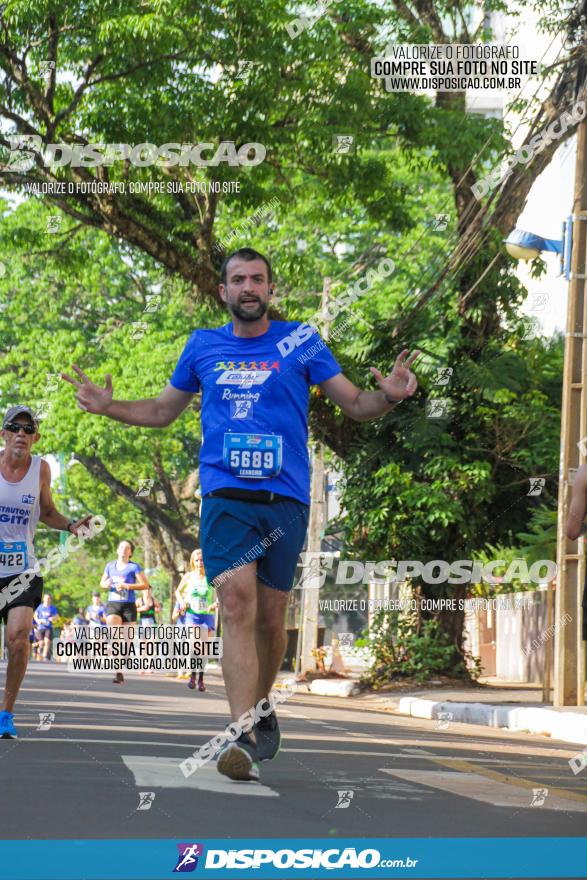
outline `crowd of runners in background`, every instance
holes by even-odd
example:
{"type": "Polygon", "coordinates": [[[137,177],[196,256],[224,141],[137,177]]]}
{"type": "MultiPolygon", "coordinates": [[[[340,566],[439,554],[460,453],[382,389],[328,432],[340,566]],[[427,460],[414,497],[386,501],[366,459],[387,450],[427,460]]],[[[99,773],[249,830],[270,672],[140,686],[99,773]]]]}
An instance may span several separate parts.
{"type": "MultiPolygon", "coordinates": [[[[58,631],[60,639],[66,642],[75,640],[77,628],[87,626],[92,629],[137,622],[141,627],[155,626],[160,622],[161,606],[139,564],[129,562],[134,549],[132,542],[125,540],[119,544],[116,561],[107,564],[99,586],[108,591],[109,602],[104,603],[100,590],[92,592],[92,601],[87,607],[79,606],[75,615],[60,627],[56,625],[60,616],[51,593],[44,593],[42,602],[35,611],[29,637],[32,659],[41,662],[60,659],[53,655],[53,643],[58,631]]],[[[212,637],[216,629],[216,611],[218,607],[213,589],[206,580],[201,550],[197,549],[192,553],[189,571],[184,574],[174,594],[175,603],[172,612],[172,622],[179,626],[206,627],[206,638],[212,637]]],[[[178,673],[177,680],[186,681],[190,689],[205,690],[203,672],[186,672],[178,673]]],[[[114,679],[114,683],[123,683],[124,677],[119,672],[114,679]]]]}

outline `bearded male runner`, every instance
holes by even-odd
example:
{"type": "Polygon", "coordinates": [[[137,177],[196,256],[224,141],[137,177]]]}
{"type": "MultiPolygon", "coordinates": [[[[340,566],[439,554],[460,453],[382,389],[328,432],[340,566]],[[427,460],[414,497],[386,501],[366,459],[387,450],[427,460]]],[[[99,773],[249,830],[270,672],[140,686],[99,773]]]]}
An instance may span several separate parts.
{"type": "MultiPolygon", "coordinates": [[[[208,582],[217,588],[223,629],[223,673],[233,721],[267,699],[284,656],[286,641],[284,620],[297,562],[307,531],[309,508],[309,458],[307,449],[309,386],[314,384],[348,416],[361,422],[381,417],[418,388],[416,379],[409,369],[417,355],[402,351],[388,377],[371,368],[380,390],[362,392],[342,374],[341,368],[317,331],[298,322],[271,321],[266,313],[275,287],[269,260],[252,248],[241,248],[224,259],[218,291],[234,320],[218,329],[196,329],[189,338],[169,383],[157,398],[134,401],[113,401],[112,379],[107,375],[104,388],[95,384],[74,364],[77,379],[61,374],[76,387],[78,405],[84,410],[136,426],[165,427],[177,418],[198,392],[202,391],[202,444],[199,463],[202,497],[200,540],[208,582]]],[[[220,753],[217,770],[235,780],[258,780],[258,761],[274,758],[279,748],[281,734],[273,711],[220,753]]]]}
{"type": "Polygon", "coordinates": [[[0,432],[5,446],[0,452],[0,592],[4,601],[0,604],[0,623],[6,623],[6,636],[8,656],[4,697],[0,714],[0,739],[17,738],[12,711],[27,667],[29,655],[29,635],[35,609],[40,605],[43,587],[43,578],[35,574],[26,589],[19,588],[18,577],[25,571],[32,572],[35,568],[34,535],[39,520],[54,529],[76,533],[91,519],[91,515],[77,522],[71,521],[57,511],[52,500],[50,466],[40,456],[31,454],[31,446],[39,440],[38,422],[32,410],[26,406],[12,406],[5,414],[0,432]]]}

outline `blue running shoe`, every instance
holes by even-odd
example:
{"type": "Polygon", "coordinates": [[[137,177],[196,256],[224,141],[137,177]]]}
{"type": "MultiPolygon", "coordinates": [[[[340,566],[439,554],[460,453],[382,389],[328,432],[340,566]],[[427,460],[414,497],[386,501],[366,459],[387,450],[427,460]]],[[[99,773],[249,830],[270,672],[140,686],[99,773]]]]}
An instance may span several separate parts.
{"type": "Polygon", "coordinates": [[[13,723],[14,715],[5,710],[0,713],[0,738],[9,739],[13,739],[19,737],[13,723]]]}

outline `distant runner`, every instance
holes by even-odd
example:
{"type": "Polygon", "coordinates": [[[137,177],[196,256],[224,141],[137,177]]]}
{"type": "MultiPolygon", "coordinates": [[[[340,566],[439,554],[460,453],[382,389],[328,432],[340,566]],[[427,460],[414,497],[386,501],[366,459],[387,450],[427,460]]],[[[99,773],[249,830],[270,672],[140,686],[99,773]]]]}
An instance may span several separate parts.
{"type": "Polygon", "coordinates": [[[36,628],[33,619],[33,623],[29,635],[29,640],[32,657],[36,660],[38,660],[37,645],[37,639],[36,628]]]}
{"type": "MultiPolygon", "coordinates": [[[[145,629],[151,627],[155,627],[157,623],[157,615],[160,611],[160,606],[153,594],[150,586],[138,596],[136,604],[137,605],[138,621],[141,628],[145,629]]],[[[145,670],[140,669],[138,675],[153,674],[154,670],[151,669],[145,670]]],[[[143,642],[149,639],[144,637],[143,642]]]]}
{"type": "MultiPolygon", "coordinates": [[[[361,422],[379,418],[417,390],[417,379],[410,369],[419,352],[401,351],[387,377],[371,366],[378,390],[362,391],[346,378],[331,351],[314,328],[298,321],[270,321],[266,313],[275,287],[270,260],[252,248],[242,248],[228,255],[221,269],[219,293],[234,320],[220,328],[195,330],[190,336],[169,383],[157,398],[132,401],[113,400],[112,377],[107,374],[104,387],[97,385],[75,364],[76,378],[62,374],[76,389],[79,408],[132,425],[163,428],[175,421],[201,391],[202,444],[199,458],[202,503],[200,540],[208,581],[218,589],[223,630],[223,673],[233,721],[257,707],[270,708],[269,696],[286,648],[285,616],[298,558],[306,536],[309,512],[308,406],[310,385],[315,385],[349,417],[361,422]]],[[[236,781],[259,779],[258,761],[274,758],[281,742],[276,712],[271,711],[250,731],[228,745],[219,755],[217,769],[236,781]]]]}
{"type": "Polygon", "coordinates": [[[52,603],[52,596],[47,592],[43,597],[42,604],[38,606],[34,614],[34,621],[36,625],[37,635],[37,639],[42,649],[42,654],[43,660],[48,661],[51,651],[53,635],[53,624],[58,615],[57,609],[52,603]]]}
{"type": "MultiPolygon", "coordinates": [[[[185,617],[186,625],[192,627],[206,627],[206,638],[210,638],[214,635],[215,627],[215,611],[218,605],[215,601],[213,588],[209,585],[206,579],[201,549],[197,549],[191,554],[190,563],[190,571],[184,574],[176,591],[176,598],[180,606],[185,607],[185,617]]],[[[193,690],[196,685],[196,675],[198,680],[198,691],[205,691],[204,672],[191,672],[188,682],[188,687],[193,690]]]]}
{"type": "Polygon", "coordinates": [[[84,613],[84,609],[80,606],[77,610],[77,614],[73,617],[71,623],[75,626],[85,626],[89,624],[89,622],[84,613]]]}
{"type": "MultiPolygon", "coordinates": [[[[117,550],[117,560],[107,563],[100,584],[100,588],[108,590],[108,601],[105,611],[108,626],[122,626],[126,628],[129,623],[137,622],[136,591],[148,589],[149,585],[141,565],[130,560],[135,548],[133,542],[125,539],[119,543],[117,550]]],[[[124,682],[124,674],[117,671],[113,683],[120,684],[124,682]]]]}
{"type": "Polygon", "coordinates": [[[37,563],[34,547],[35,531],[39,520],[51,528],[75,534],[89,522],[91,515],[76,522],[70,521],[56,510],[51,493],[51,473],[49,464],[39,456],[30,454],[33,444],[39,440],[38,421],[30,407],[20,405],[9,408],[4,417],[1,431],[4,447],[0,452],[0,530],[0,611],[0,623],[6,623],[6,638],[8,653],[5,690],[0,715],[0,738],[17,738],[13,710],[29,659],[29,637],[34,611],[41,601],[43,578],[36,574],[24,590],[19,584],[19,576],[25,572],[33,572],[37,563]]]}
{"type": "Polygon", "coordinates": [[[158,601],[154,596],[150,586],[137,597],[137,611],[140,623],[144,626],[155,626],[157,623],[157,614],[161,611],[158,601]]]}
{"type": "MultiPolygon", "coordinates": [[[[180,627],[184,627],[187,625],[186,616],[187,609],[185,604],[176,601],[173,608],[171,619],[173,624],[180,627]]],[[[180,669],[176,676],[176,681],[189,680],[191,676],[191,673],[180,669]]]]}
{"type": "Polygon", "coordinates": [[[99,628],[107,626],[105,614],[105,606],[102,602],[100,592],[94,592],[92,595],[92,603],[86,609],[86,615],[91,628],[99,628]]]}

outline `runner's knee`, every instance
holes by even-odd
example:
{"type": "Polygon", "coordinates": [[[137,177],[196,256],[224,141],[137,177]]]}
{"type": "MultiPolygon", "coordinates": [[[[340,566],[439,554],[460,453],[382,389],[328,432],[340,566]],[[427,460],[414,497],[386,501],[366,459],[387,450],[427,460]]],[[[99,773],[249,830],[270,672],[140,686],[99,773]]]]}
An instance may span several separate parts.
{"type": "Polygon", "coordinates": [[[273,637],[283,635],[285,632],[285,626],[283,613],[267,613],[266,611],[263,613],[259,613],[256,622],[256,629],[261,633],[268,637],[273,637]]]}
{"type": "Polygon", "coordinates": [[[256,627],[259,632],[262,632],[268,636],[281,634],[285,632],[285,617],[287,608],[289,601],[289,594],[276,590],[269,590],[265,589],[261,594],[259,598],[257,612],[256,627]]]}
{"type": "Polygon", "coordinates": [[[21,628],[17,628],[7,634],[7,645],[9,653],[18,653],[24,650],[28,652],[29,648],[29,629],[21,628]]]}
{"type": "Polygon", "coordinates": [[[254,622],[256,609],[254,600],[251,596],[249,591],[244,586],[236,585],[231,585],[230,589],[222,591],[221,602],[221,606],[222,618],[224,625],[235,623],[245,624],[254,622]]]}

